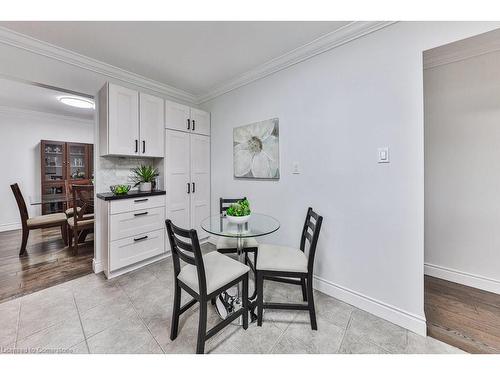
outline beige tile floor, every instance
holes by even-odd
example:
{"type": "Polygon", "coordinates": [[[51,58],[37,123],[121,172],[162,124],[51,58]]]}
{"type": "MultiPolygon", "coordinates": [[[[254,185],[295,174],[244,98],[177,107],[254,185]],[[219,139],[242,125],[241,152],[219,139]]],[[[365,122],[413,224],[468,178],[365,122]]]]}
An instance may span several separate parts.
{"type": "MultiPolygon", "coordinates": [[[[0,349],[4,354],[15,350],[22,352],[119,353],[195,353],[198,316],[196,305],[181,318],[178,338],[172,342],[169,337],[172,302],[173,271],[172,260],[168,258],[129,274],[107,281],[102,274],[93,274],[0,304],[0,349]]],[[[391,323],[316,291],[315,298],[318,318],[318,331],[311,331],[307,312],[275,311],[265,311],[263,327],[257,327],[254,322],[245,332],[240,326],[230,325],[206,343],[206,353],[463,353],[459,350],[434,339],[419,336],[391,323]]],[[[282,301],[301,301],[301,290],[295,286],[266,282],[265,300],[282,301]]],[[[219,318],[209,304],[209,327],[217,323],[219,318]]]]}

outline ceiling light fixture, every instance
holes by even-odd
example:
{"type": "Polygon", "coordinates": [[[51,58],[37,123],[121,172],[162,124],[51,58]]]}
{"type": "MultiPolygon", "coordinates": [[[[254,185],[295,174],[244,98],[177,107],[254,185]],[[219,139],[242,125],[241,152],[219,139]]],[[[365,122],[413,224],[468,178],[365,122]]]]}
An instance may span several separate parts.
{"type": "Polygon", "coordinates": [[[87,99],[79,97],[73,96],[61,96],[57,98],[61,103],[74,107],[85,109],[94,109],[95,107],[94,101],[87,99]]]}

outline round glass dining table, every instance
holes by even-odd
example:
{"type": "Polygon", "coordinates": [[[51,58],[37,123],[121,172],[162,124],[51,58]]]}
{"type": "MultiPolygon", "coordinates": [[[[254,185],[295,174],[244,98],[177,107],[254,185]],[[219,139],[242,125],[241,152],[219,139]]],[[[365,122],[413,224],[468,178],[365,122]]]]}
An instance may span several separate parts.
{"type": "MultiPolygon", "coordinates": [[[[244,239],[265,236],[277,231],[280,227],[279,221],[271,216],[257,213],[252,213],[248,221],[243,224],[237,224],[231,223],[225,215],[217,215],[211,216],[203,220],[201,224],[202,229],[211,234],[217,236],[230,238],[234,238],[237,258],[240,262],[244,263],[245,256],[244,251],[244,239]]],[[[233,312],[238,310],[241,305],[241,282],[236,288],[227,290],[221,293],[216,299],[216,308],[218,313],[223,319],[233,312]]],[[[242,318],[238,324],[242,324],[242,318]]]]}

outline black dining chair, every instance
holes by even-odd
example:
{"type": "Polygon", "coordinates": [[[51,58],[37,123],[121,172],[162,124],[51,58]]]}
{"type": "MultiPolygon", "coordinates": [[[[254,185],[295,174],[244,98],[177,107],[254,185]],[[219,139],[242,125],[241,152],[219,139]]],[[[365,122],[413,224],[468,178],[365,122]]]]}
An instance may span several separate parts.
{"type": "MultiPolygon", "coordinates": [[[[255,238],[243,238],[244,258],[245,264],[249,266],[254,274],[256,280],[256,270],[255,265],[258,253],[258,248],[259,244],[255,238]],[[253,263],[249,256],[249,253],[254,254],[253,263]]],[[[216,241],[216,247],[217,251],[223,254],[233,254],[237,253],[237,239],[228,237],[218,237],[216,241]]],[[[247,198],[245,197],[237,199],[233,198],[220,198],[220,202],[219,209],[221,217],[221,221],[230,205],[243,200],[247,198]]],[[[254,299],[256,294],[256,289],[250,298],[250,299],[254,299]]]]}
{"type": "Polygon", "coordinates": [[[309,207],[307,213],[303,229],[299,248],[262,244],[259,247],[259,257],[256,264],[257,272],[257,321],[258,327],[262,325],[263,313],[263,309],[309,310],[311,328],[317,331],[317,326],[314,301],[312,284],[313,280],[313,272],[315,253],[323,218],[316,213],[309,207]],[[270,280],[278,282],[292,284],[301,286],[303,299],[307,303],[283,303],[263,302],[263,296],[264,280],[270,280]],[[309,244],[309,248],[308,255],[306,255],[306,244],[309,244]]]}
{"type": "Polygon", "coordinates": [[[171,247],[175,278],[174,304],[172,318],[170,339],[175,340],[178,334],[179,316],[199,301],[199,319],[196,354],[204,354],[205,342],[237,318],[242,316],[244,330],[248,329],[248,277],[249,267],[237,261],[215,251],[202,255],[197,233],[194,229],[188,230],[177,227],[167,218],[166,223],[167,233],[171,247]],[[207,332],[207,303],[217,295],[240,282],[242,283],[242,308],[229,315],[207,332]],[[192,300],[181,306],[181,288],[192,296],[192,300]],[[187,264],[181,267],[181,260],[187,264]]]}

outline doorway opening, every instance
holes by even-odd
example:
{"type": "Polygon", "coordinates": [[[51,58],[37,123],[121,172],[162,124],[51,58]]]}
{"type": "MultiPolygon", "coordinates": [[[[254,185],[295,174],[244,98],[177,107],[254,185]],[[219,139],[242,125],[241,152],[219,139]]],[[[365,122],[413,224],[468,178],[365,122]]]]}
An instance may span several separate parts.
{"type": "Polygon", "coordinates": [[[0,129],[3,145],[1,153],[3,166],[1,190],[5,199],[0,214],[0,302],[27,294],[91,273],[94,254],[94,246],[92,225],[84,231],[74,231],[74,212],[80,212],[80,196],[73,193],[75,185],[92,186],[94,178],[94,124],[95,110],[92,96],[43,84],[0,76],[0,129]]]}
{"type": "Polygon", "coordinates": [[[424,123],[425,165],[425,307],[428,335],[472,353],[500,353],[500,126],[500,29],[442,46],[424,52],[424,123]]]}

